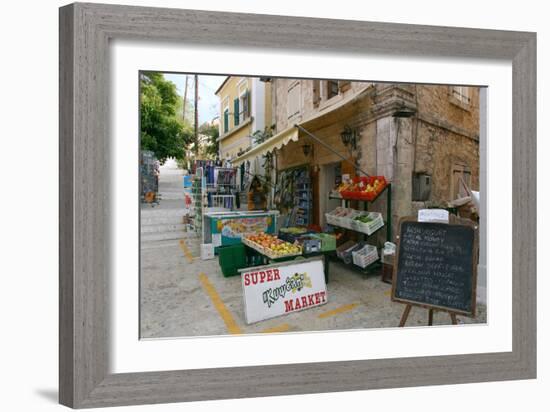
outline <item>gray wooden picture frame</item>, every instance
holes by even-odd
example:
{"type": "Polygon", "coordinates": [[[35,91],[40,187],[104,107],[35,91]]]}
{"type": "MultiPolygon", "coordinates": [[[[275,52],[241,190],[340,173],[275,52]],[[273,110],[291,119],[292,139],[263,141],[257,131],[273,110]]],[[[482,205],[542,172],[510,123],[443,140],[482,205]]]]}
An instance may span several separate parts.
{"type": "Polygon", "coordinates": [[[59,399],[62,404],[75,408],[268,396],[536,378],[536,33],[397,24],[249,14],[76,3],[62,7],[59,16],[60,38],[60,181],[59,399]],[[109,374],[108,317],[108,230],[107,197],[109,165],[108,135],[109,91],[109,39],[135,39],[182,42],[200,45],[235,45],[268,49],[278,48],[314,51],[419,55],[430,57],[487,58],[511,61],[513,69],[513,224],[513,343],[511,352],[280,365],[116,374],[109,374]]]}

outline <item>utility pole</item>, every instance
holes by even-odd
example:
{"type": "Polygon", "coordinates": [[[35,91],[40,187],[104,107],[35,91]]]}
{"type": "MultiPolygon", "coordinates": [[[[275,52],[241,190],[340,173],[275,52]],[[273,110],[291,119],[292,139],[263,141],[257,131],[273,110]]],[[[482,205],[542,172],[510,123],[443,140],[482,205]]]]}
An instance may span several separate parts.
{"type": "Polygon", "coordinates": [[[186,75],[185,80],[185,84],[183,102],[183,110],[182,117],[183,121],[185,121],[186,111],[187,91],[188,89],[188,75],[186,75]]]}
{"type": "MultiPolygon", "coordinates": [[[[183,101],[182,124],[185,125],[186,109],[187,94],[188,86],[188,75],[186,75],[185,78],[185,84],[183,100],[183,101]]],[[[187,145],[188,144],[184,143],[183,148],[183,158],[187,158],[187,145]]]]}
{"type": "Polygon", "coordinates": [[[194,106],[195,114],[195,146],[195,156],[197,159],[198,155],[199,149],[198,126],[198,101],[199,97],[198,92],[198,76],[199,75],[195,74],[195,108],[194,106]]]}

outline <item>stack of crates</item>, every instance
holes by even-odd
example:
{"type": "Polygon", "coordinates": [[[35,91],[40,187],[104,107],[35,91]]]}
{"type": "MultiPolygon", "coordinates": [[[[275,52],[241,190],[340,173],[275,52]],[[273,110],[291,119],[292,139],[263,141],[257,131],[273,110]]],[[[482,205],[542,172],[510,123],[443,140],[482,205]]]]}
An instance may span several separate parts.
{"type": "Polygon", "coordinates": [[[235,276],[239,274],[239,269],[247,267],[245,244],[239,243],[232,245],[222,246],[217,249],[219,257],[219,263],[224,277],[235,276]]]}
{"type": "Polygon", "coordinates": [[[353,252],[356,252],[364,248],[366,243],[362,241],[358,243],[350,240],[336,248],[336,252],[338,257],[344,261],[344,263],[348,264],[355,263],[353,259],[353,252]]]}

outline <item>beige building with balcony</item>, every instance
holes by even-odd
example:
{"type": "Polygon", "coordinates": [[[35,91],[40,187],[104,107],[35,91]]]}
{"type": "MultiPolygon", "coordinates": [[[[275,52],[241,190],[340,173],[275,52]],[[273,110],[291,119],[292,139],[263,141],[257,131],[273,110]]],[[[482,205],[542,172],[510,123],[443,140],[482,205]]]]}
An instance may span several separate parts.
{"type": "Polygon", "coordinates": [[[220,148],[220,158],[226,160],[234,158],[239,154],[250,148],[254,144],[252,134],[258,130],[262,131],[268,126],[272,116],[271,109],[271,84],[267,83],[256,77],[250,77],[228,76],[215,93],[220,100],[220,134],[219,138],[220,148]]]}

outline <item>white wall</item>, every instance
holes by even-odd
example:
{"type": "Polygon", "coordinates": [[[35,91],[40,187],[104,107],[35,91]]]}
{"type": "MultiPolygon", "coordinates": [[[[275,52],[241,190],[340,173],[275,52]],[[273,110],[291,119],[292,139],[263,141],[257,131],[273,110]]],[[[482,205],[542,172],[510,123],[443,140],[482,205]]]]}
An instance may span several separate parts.
{"type": "MultiPolygon", "coordinates": [[[[9,198],[2,201],[2,280],[0,306],[2,317],[1,363],[0,375],[5,388],[1,402],[3,410],[37,412],[63,409],[55,403],[57,383],[57,182],[58,158],[57,151],[58,7],[67,2],[54,0],[32,1],[3,3],[2,42],[2,97],[0,101],[2,117],[2,165],[4,190],[9,198]]],[[[528,410],[541,411],[547,409],[550,386],[548,352],[550,327],[547,320],[550,315],[546,294],[550,284],[547,277],[550,267],[544,256],[550,244],[545,234],[550,232],[548,214],[544,213],[549,200],[547,181],[550,163],[539,161],[539,260],[538,304],[539,322],[539,380],[310,395],[194,403],[183,405],[162,405],[116,409],[116,411],[215,411],[224,410],[257,411],[306,410],[335,411],[345,405],[350,409],[439,411],[444,403],[446,411],[505,411],[528,410]]],[[[452,8],[442,7],[440,1],[418,1],[394,0],[390,5],[386,2],[359,2],[352,0],[340,0],[337,5],[332,2],[281,0],[277,1],[167,0],[153,1],[123,0],[125,4],[334,18],[533,31],[538,31],[538,65],[539,119],[550,110],[548,105],[549,85],[550,30],[543,2],[532,0],[519,2],[463,0],[452,8]]],[[[550,153],[549,139],[539,138],[538,150],[542,157],[550,153]]],[[[548,125],[539,120],[538,135],[542,137],[550,134],[548,125]]],[[[117,3],[121,1],[102,0],[106,3],[117,3]]]]}
{"type": "Polygon", "coordinates": [[[251,116],[252,114],[253,120],[252,131],[253,133],[258,130],[263,131],[265,127],[265,83],[261,82],[259,78],[252,78],[252,89],[251,93],[252,99],[251,116]]]}

